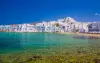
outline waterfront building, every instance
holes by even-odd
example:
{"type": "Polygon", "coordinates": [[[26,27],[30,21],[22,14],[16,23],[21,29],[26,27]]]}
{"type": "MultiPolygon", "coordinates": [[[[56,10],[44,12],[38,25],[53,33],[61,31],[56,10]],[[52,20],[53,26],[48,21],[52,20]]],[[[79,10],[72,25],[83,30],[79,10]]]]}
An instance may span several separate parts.
{"type": "Polygon", "coordinates": [[[78,22],[72,18],[70,17],[68,17],[63,19],[59,19],[56,21],[52,21],[46,22],[48,21],[43,21],[39,23],[31,24],[33,23],[29,24],[28,23],[24,24],[19,24],[5,25],[0,25],[0,31],[9,32],[76,32],[85,33],[94,32],[98,32],[99,33],[100,32],[100,28],[98,27],[100,27],[100,23],[96,22],[78,22]]]}
{"type": "Polygon", "coordinates": [[[0,25],[0,31],[3,31],[3,25],[0,25]]]}
{"type": "Polygon", "coordinates": [[[100,22],[92,22],[94,23],[90,23],[88,26],[88,31],[91,33],[100,33],[100,22]]]}
{"type": "Polygon", "coordinates": [[[45,32],[45,27],[43,23],[38,23],[35,25],[35,29],[36,28],[38,32],[45,32]]]}
{"type": "Polygon", "coordinates": [[[31,24],[23,24],[21,25],[20,26],[20,31],[23,32],[37,32],[37,27],[36,29],[35,25],[31,24]]]}

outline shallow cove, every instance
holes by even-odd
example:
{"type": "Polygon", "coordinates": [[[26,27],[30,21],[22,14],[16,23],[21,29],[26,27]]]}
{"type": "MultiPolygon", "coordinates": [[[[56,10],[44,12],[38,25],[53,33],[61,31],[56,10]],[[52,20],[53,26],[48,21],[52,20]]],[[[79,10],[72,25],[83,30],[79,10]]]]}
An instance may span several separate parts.
{"type": "Polygon", "coordinates": [[[0,63],[98,63],[100,60],[100,39],[97,37],[93,37],[80,35],[74,34],[67,34],[51,33],[38,33],[40,32],[36,33],[16,33],[4,32],[0,32],[0,63]]]}
{"type": "Polygon", "coordinates": [[[55,52],[56,50],[60,50],[62,51],[66,49],[71,49],[69,50],[74,49],[76,50],[78,46],[79,49],[80,47],[89,49],[89,50],[93,48],[91,47],[95,48],[93,46],[97,47],[98,46],[99,48],[100,43],[100,39],[96,39],[95,37],[91,37],[93,38],[86,36],[80,36],[73,34],[65,34],[49,33],[38,33],[40,32],[36,33],[16,33],[4,32],[0,32],[0,53],[2,54],[6,53],[10,53],[14,52],[12,53],[16,52],[15,53],[19,52],[17,53],[28,52],[38,52],[36,53],[41,52],[45,52],[43,51],[47,52],[45,51],[50,52],[55,52]]]}

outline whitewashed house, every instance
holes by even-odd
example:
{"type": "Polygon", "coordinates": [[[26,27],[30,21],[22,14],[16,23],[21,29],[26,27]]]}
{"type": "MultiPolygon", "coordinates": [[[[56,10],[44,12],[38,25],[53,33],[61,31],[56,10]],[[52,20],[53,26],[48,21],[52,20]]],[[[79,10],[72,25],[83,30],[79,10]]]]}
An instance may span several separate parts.
{"type": "Polygon", "coordinates": [[[100,33],[100,22],[91,22],[93,23],[89,23],[88,28],[89,33],[100,33]]]}
{"type": "Polygon", "coordinates": [[[100,27],[100,23],[98,22],[92,22],[94,23],[88,22],[78,22],[72,18],[71,17],[67,17],[67,18],[56,20],[58,21],[50,21],[48,22],[44,21],[40,23],[36,23],[35,25],[33,24],[20,24],[6,25],[0,25],[0,31],[3,31],[6,32],[4,31],[9,32],[78,32],[82,33],[93,32],[100,32],[100,28],[98,27],[100,27]]]}
{"type": "Polygon", "coordinates": [[[19,26],[20,28],[20,32],[37,32],[37,30],[33,24],[23,24],[19,26]]]}

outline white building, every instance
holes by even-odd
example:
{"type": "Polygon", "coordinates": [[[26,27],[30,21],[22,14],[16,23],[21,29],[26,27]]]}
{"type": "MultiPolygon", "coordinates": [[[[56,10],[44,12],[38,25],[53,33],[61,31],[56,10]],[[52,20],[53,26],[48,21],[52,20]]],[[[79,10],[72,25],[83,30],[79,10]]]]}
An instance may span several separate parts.
{"type": "Polygon", "coordinates": [[[20,24],[6,25],[1,25],[0,27],[0,31],[5,31],[9,32],[7,31],[14,32],[88,32],[88,28],[90,28],[88,26],[90,22],[78,22],[72,18],[71,17],[67,17],[67,18],[56,20],[58,21],[50,21],[48,22],[44,21],[40,23],[36,23],[35,25],[33,24],[20,24]]]}
{"type": "Polygon", "coordinates": [[[23,24],[19,27],[21,27],[21,30],[19,31],[24,32],[37,32],[37,30],[33,24],[23,24]]]}

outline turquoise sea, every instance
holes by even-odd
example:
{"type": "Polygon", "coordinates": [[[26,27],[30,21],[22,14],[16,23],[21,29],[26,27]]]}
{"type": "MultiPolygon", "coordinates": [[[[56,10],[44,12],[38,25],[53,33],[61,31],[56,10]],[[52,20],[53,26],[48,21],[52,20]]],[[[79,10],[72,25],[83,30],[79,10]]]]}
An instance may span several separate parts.
{"type": "Polygon", "coordinates": [[[0,63],[100,63],[100,38],[98,37],[87,36],[74,34],[67,34],[51,33],[24,33],[4,32],[0,32],[0,63]]]}
{"type": "Polygon", "coordinates": [[[14,53],[21,52],[40,52],[44,51],[47,52],[45,51],[55,52],[55,50],[60,50],[60,49],[62,50],[67,49],[69,48],[70,50],[74,48],[74,49],[78,47],[81,48],[81,47],[86,48],[90,50],[89,48],[92,48],[92,46],[96,46],[95,45],[99,47],[100,43],[100,39],[96,37],[82,36],[70,34],[65,34],[49,33],[14,33],[4,32],[0,32],[0,52],[1,54],[6,53],[12,53],[16,52],[14,53]]]}

